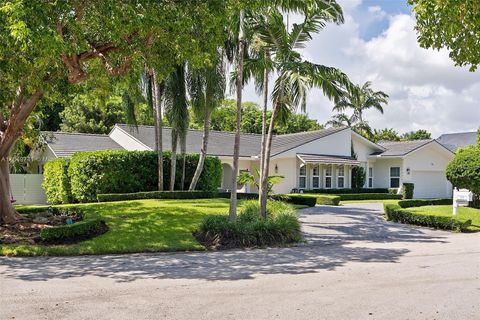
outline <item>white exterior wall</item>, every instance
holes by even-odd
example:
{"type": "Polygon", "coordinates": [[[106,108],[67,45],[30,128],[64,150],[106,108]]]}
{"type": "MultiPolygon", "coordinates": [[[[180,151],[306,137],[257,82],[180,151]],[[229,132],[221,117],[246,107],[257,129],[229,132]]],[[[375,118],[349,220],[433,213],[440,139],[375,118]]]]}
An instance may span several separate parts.
{"type": "Polygon", "coordinates": [[[131,136],[123,130],[116,126],[115,126],[113,130],[111,131],[109,135],[112,140],[113,140],[125,149],[129,151],[148,151],[152,149],[150,148],[136,139],[131,136]]]}
{"type": "Polygon", "coordinates": [[[330,135],[305,144],[292,149],[280,154],[279,157],[296,157],[296,153],[315,154],[324,154],[342,156],[351,156],[351,129],[346,129],[330,135]]]}
{"type": "Polygon", "coordinates": [[[282,181],[273,188],[274,192],[278,194],[290,193],[291,190],[296,187],[298,183],[297,178],[300,165],[300,162],[295,155],[295,157],[281,158],[276,158],[271,160],[269,170],[269,175],[279,175],[284,177],[282,181]],[[278,173],[275,173],[275,168],[276,164],[278,168],[278,173]]]}
{"type": "Polygon", "coordinates": [[[402,183],[404,176],[404,172],[402,169],[403,160],[400,158],[377,158],[374,162],[370,162],[370,165],[373,169],[373,188],[390,188],[390,167],[400,167],[400,187],[402,183]]]}

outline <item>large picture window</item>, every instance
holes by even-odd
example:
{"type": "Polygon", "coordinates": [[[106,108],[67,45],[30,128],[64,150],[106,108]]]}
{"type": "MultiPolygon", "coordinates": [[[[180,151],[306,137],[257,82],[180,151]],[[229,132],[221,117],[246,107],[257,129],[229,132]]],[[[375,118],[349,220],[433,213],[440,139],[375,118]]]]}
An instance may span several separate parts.
{"type": "Polygon", "coordinates": [[[343,166],[342,166],[337,169],[337,188],[344,188],[345,186],[345,171],[343,166]]]}
{"type": "Polygon", "coordinates": [[[319,165],[314,165],[312,169],[312,187],[313,189],[317,189],[320,188],[320,183],[319,178],[320,180],[319,174],[320,176],[320,170],[319,165]]]}
{"type": "Polygon", "coordinates": [[[324,173],[324,187],[328,189],[328,188],[332,188],[332,170],[331,166],[327,166],[324,173]]]}
{"type": "Polygon", "coordinates": [[[400,167],[390,167],[390,188],[399,188],[400,186],[400,167]]]}
{"type": "Polygon", "coordinates": [[[299,188],[301,189],[305,189],[306,187],[306,165],[302,165],[300,168],[299,173],[299,188]]]}

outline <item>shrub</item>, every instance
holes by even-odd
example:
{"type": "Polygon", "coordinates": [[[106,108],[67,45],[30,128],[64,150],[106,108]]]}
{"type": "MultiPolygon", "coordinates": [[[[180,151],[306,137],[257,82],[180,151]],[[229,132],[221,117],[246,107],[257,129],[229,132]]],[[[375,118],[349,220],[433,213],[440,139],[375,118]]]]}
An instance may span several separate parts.
{"type": "Polygon", "coordinates": [[[353,189],[360,189],[364,186],[366,177],[365,169],[362,167],[357,166],[352,168],[352,185],[353,189]]]}
{"type": "Polygon", "coordinates": [[[88,219],[69,225],[56,226],[42,229],[40,233],[41,239],[46,242],[68,242],[87,238],[102,233],[106,227],[103,221],[98,218],[93,219],[88,219]]]}
{"type": "Polygon", "coordinates": [[[312,194],[302,194],[302,196],[312,197],[316,198],[316,204],[321,205],[335,205],[335,206],[339,205],[340,201],[340,196],[334,195],[313,194],[312,194]]]}
{"type": "Polygon", "coordinates": [[[202,222],[198,230],[194,234],[198,241],[210,248],[222,248],[255,247],[273,245],[279,245],[288,243],[297,242],[301,239],[300,223],[297,215],[291,206],[280,202],[269,202],[267,207],[268,215],[267,219],[261,219],[259,216],[259,208],[256,202],[246,203],[240,214],[236,221],[229,221],[227,216],[208,216],[202,222]]]}
{"type": "Polygon", "coordinates": [[[403,208],[416,207],[432,205],[452,205],[453,201],[454,200],[446,198],[444,199],[418,199],[402,200],[398,202],[398,205],[403,208]]]}
{"type": "Polygon", "coordinates": [[[475,205],[480,207],[480,145],[475,146],[471,146],[458,150],[454,157],[449,163],[446,170],[447,179],[452,183],[452,185],[458,188],[464,188],[469,190],[475,194],[475,205]]]}
{"type": "Polygon", "coordinates": [[[314,207],[316,205],[317,201],[317,200],[316,196],[312,195],[311,195],[290,194],[286,195],[277,195],[270,197],[275,200],[280,200],[289,203],[297,205],[305,205],[310,207],[314,207]]]}
{"type": "Polygon", "coordinates": [[[413,198],[414,190],[414,184],[412,183],[403,183],[402,186],[401,190],[402,190],[403,199],[411,199],[413,198]]]}
{"type": "Polygon", "coordinates": [[[341,194],[337,196],[339,196],[341,201],[356,200],[386,200],[391,199],[393,200],[398,199],[402,199],[402,195],[386,193],[358,193],[356,194],[341,194]]]}
{"type": "MultiPolygon", "coordinates": [[[[96,152],[89,152],[77,153],[72,157],[68,171],[71,181],[71,190],[74,200],[81,202],[96,201],[98,194],[117,193],[130,193],[142,191],[152,191],[156,189],[158,177],[157,168],[157,153],[152,151],[100,151],[96,152]]],[[[199,190],[214,191],[221,185],[222,169],[220,160],[215,157],[206,157],[204,169],[197,185],[199,190]]],[[[198,160],[198,154],[187,154],[186,159],[186,166],[185,185],[188,186],[193,176],[198,160]]],[[[169,185],[170,173],[170,152],[164,152],[164,185],[169,185]]],[[[176,187],[180,188],[179,184],[181,177],[181,158],[178,156],[177,175],[178,180],[176,187]]]]}
{"type": "Polygon", "coordinates": [[[465,222],[461,222],[453,219],[449,217],[429,215],[422,215],[411,212],[403,209],[397,205],[387,204],[384,206],[386,219],[395,222],[429,227],[433,228],[446,230],[465,231],[471,224],[471,219],[465,222]]]}
{"type": "Polygon", "coordinates": [[[70,158],[60,158],[46,162],[44,169],[44,180],[42,184],[45,191],[48,203],[53,204],[69,203],[73,201],[73,197],[71,191],[70,183],[70,179],[68,175],[68,170],[70,163],[70,158]]]}
{"type": "Polygon", "coordinates": [[[305,190],[305,193],[310,193],[331,194],[337,195],[341,194],[347,194],[368,193],[390,193],[388,188],[369,188],[351,189],[347,188],[345,189],[317,189],[305,190]]]}
{"type": "Polygon", "coordinates": [[[388,193],[393,194],[398,194],[399,189],[397,188],[388,188],[388,193]]]}

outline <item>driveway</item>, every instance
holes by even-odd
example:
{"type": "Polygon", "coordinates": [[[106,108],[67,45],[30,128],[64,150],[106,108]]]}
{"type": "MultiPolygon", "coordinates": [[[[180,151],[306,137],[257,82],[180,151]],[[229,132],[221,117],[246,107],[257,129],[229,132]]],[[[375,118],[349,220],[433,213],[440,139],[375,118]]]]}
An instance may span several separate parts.
{"type": "Polygon", "coordinates": [[[381,204],[352,204],[339,207],[322,206],[302,210],[302,217],[307,243],[295,247],[244,251],[140,254],[130,255],[36,258],[0,258],[0,319],[280,319],[480,319],[480,234],[457,234],[395,224],[383,221],[381,204]]]}

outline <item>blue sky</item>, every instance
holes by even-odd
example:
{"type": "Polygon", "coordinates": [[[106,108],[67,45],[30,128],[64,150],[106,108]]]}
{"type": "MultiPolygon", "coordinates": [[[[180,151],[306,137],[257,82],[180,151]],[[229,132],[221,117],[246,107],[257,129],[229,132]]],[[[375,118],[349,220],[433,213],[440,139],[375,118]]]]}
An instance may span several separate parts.
{"type": "MultiPolygon", "coordinates": [[[[446,50],[437,51],[420,48],[415,30],[415,18],[405,0],[337,0],[344,10],[345,23],[341,25],[329,25],[319,33],[314,35],[312,40],[302,52],[306,60],[316,63],[339,68],[349,76],[352,81],[360,85],[371,80],[373,89],[386,92],[391,97],[383,115],[375,111],[368,111],[365,115],[367,120],[374,129],[391,128],[400,133],[421,129],[428,129],[436,138],[443,133],[473,131],[480,127],[480,72],[470,73],[467,68],[455,67],[446,50]]],[[[324,97],[320,90],[314,88],[309,94],[307,105],[307,113],[322,124],[331,119],[333,103],[324,97]]],[[[244,100],[261,103],[261,99],[255,92],[253,85],[249,84],[244,91],[244,100]]]]}

